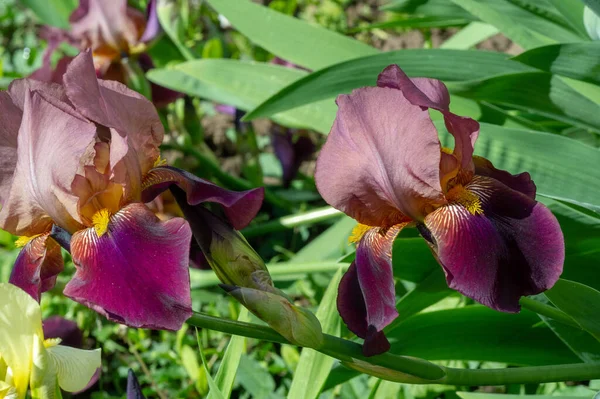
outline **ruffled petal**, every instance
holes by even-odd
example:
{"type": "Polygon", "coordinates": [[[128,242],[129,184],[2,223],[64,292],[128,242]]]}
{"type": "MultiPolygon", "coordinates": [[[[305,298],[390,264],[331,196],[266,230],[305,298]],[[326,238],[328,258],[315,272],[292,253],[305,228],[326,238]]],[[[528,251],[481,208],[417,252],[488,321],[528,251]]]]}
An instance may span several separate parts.
{"type": "Polygon", "coordinates": [[[52,362],[57,374],[60,388],[68,392],[75,392],[83,390],[88,384],[95,374],[97,369],[101,367],[101,349],[89,350],[85,350],[59,345],[47,348],[47,352],[52,362]]]}
{"type": "Polygon", "coordinates": [[[449,112],[450,97],[446,87],[440,80],[424,78],[410,78],[396,65],[390,65],[379,75],[377,83],[378,87],[387,87],[400,90],[410,103],[422,107],[435,109],[442,112],[448,131],[454,136],[455,142],[454,154],[461,164],[461,169],[469,175],[464,178],[466,182],[472,177],[473,169],[472,157],[474,145],[479,133],[479,123],[471,118],[461,117],[449,112]]]}
{"type": "MultiPolygon", "coordinates": [[[[138,27],[135,20],[131,17],[126,0],[115,0],[108,2],[101,0],[85,0],[80,2],[79,6],[72,14],[70,18],[71,26],[71,35],[82,40],[82,48],[90,47],[96,51],[101,49],[101,47],[109,46],[117,52],[122,51],[128,52],[130,46],[134,45],[137,41],[140,35],[138,27]]],[[[145,18],[140,14],[140,19],[145,18]]]]}
{"type": "Polygon", "coordinates": [[[114,168],[117,163],[127,156],[132,157],[139,166],[139,170],[135,175],[128,180],[139,180],[153,165],[159,155],[158,147],[162,142],[164,134],[164,128],[152,103],[140,94],[115,81],[106,81],[97,79],[93,64],[92,52],[87,51],[78,55],[69,66],[64,77],[65,86],[68,97],[78,110],[86,117],[101,125],[111,128],[110,167],[114,168]]]}
{"type": "Polygon", "coordinates": [[[24,398],[30,381],[31,363],[33,359],[35,342],[43,340],[41,313],[39,305],[34,299],[21,289],[11,284],[0,283],[0,351],[3,361],[11,368],[13,375],[13,384],[17,391],[20,398],[24,398]]]}
{"type": "Polygon", "coordinates": [[[77,118],[56,107],[43,98],[36,92],[28,92],[25,101],[23,118],[18,137],[17,163],[10,191],[6,203],[0,211],[0,227],[16,235],[32,235],[47,232],[52,222],[71,232],[78,230],[81,226],[77,208],[77,199],[71,192],[71,184],[80,167],[81,158],[94,144],[96,132],[95,124],[77,118]]]}
{"type": "Polygon", "coordinates": [[[257,188],[245,191],[237,192],[225,189],[183,170],[168,166],[153,168],[145,177],[142,186],[142,202],[149,202],[172,185],[176,185],[186,192],[188,205],[198,205],[204,202],[214,202],[223,206],[224,211],[234,228],[239,230],[247,226],[256,215],[261,207],[264,196],[264,188],[257,188]]]}
{"type": "Polygon", "coordinates": [[[427,108],[432,108],[438,110],[449,110],[450,98],[447,88],[441,81],[435,79],[423,78],[410,78],[400,69],[398,65],[388,65],[379,75],[377,81],[377,86],[392,88],[402,91],[407,100],[412,104],[427,108]]]}
{"type": "Polygon", "coordinates": [[[16,260],[10,277],[9,282],[21,288],[39,302],[41,297],[41,294],[53,288],[55,284],[57,275],[63,270],[64,265],[60,247],[56,241],[50,238],[48,233],[34,238],[25,245],[19,254],[16,260]]]}
{"type": "Polygon", "coordinates": [[[559,224],[548,208],[520,192],[513,190],[499,181],[486,177],[475,176],[466,189],[478,197],[483,213],[471,212],[457,201],[438,209],[426,217],[424,235],[445,272],[449,286],[487,306],[500,311],[515,312],[520,310],[519,302],[520,296],[537,294],[552,287],[561,274],[564,260],[564,240],[559,224]]]}
{"type": "Polygon", "coordinates": [[[366,225],[388,227],[406,220],[406,216],[421,221],[431,204],[441,205],[445,202],[440,183],[440,145],[438,137],[427,111],[410,103],[399,90],[376,87],[368,87],[353,91],[352,95],[340,95],[337,100],[339,108],[331,131],[317,161],[315,178],[318,190],[329,204],[366,225]]]}
{"type": "Polygon", "coordinates": [[[382,330],[398,316],[396,308],[394,280],[391,261],[393,241],[404,225],[396,225],[383,232],[378,228],[372,228],[365,233],[358,245],[355,260],[343,277],[339,287],[337,304],[340,315],[350,330],[365,340],[363,347],[363,352],[367,357],[389,351],[390,345],[382,330]]]}
{"type": "Polygon", "coordinates": [[[13,102],[8,92],[0,92],[0,207],[4,204],[9,191],[17,161],[17,139],[22,117],[22,112],[13,102]]]}
{"type": "Polygon", "coordinates": [[[536,195],[536,186],[528,172],[524,172],[516,175],[513,175],[506,171],[498,169],[496,169],[490,161],[480,156],[474,156],[473,160],[475,168],[475,174],[478,175],[492,178],[499,181],[512,189],[520,192],[526,195],[532,199],[535,199],[536,195]]]}
{"type": "Polygon", "coordinates": [[[178,330],[186,319],[192,315],[188,266],[191,231],[186,221],[178,217],[162,223],[144,204],[135,203],[126,207],[110,218],[106,232],[99,237],[93,228],[79,231],[73,235],[71,242],[71,253],[77,270],[73,278],[65,287],[64,294],[104,315],[109,319],[133,327],[178,330]]]}

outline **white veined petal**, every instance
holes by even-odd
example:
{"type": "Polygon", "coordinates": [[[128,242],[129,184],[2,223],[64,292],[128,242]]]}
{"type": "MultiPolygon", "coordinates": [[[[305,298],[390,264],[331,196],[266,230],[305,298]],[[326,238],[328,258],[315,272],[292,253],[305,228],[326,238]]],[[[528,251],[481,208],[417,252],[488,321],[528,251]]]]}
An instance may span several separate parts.
{"type": "Polygon", "coordinates": [[[0,382],[0,397],[4,399],[15,399],[19,396],[17,396],[17,391],[15,387],[5,382],[1,381],[0,382]]]}
{"type": "Polygon", "coordinates": [[[5,363],[12,370],[14,385],[17,391],[17,398],[24,398],[27,390],[32,365],[33,345],[36,340],[43,339],[43,335],[41,315],[39,304],[31,297],[21,289],[11,284],[0,283],[0,352],[5,363]]]}
{"type": "Polygon", "coordinates": [[[101,349],[91,350],[83,350],[65,346],[57,345],[47,349],[58,375],[58,381],[61,388],[68,392],[76,392],[85,388],[98,368],[101,367],[101,349]]]}

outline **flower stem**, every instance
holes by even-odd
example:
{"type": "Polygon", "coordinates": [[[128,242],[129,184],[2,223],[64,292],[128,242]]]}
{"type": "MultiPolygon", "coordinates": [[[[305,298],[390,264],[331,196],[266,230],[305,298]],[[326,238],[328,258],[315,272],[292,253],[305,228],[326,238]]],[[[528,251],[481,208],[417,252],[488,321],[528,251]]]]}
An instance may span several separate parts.
{"type": "MultiPolygon", "coordinates": [[[[377,376],[394,381],[420,383],[439,383],[451,385],[496,385],[588,380],[600,378],[600,363],[588,363],[497,369],[462,369],[443,367],[421,359],[386,353],[377,356],[369,357],[363,356],[361,346],[357,343],[325,334],[324,344],[317,351],[351,364],[357,361],[361,362],[361,371],[370,372],[377,376]],[[374,368],[369,370],[369,365],[374,368]]],[[[265,326],[224,319],[195,312],[192,317],[187,321],[189,325],[257,339],[281,343],[289,343],[286,339],[269,327],[265,326]]]]}
{"type": "Polygon", "coordinates": [[[323,207],[311,211],[285,216],[278,219],[261,224],[248,227],[242,231],[245,237],[250,237],[259,236],[263,234],[293,228],[299,226],[313,224],[337,218],[343,215],[342,212],[330,207],[323,207]]]}
{"type": "Polygon", "coordinates": [[[528,297],[521,297],[520,302],[521,306],[527,309],[537,313],[541,315],[546,316],[564,324],[574,327],[581,330],[582,328],[577,322],[568,315],[562,311],[556,308],[533,299],[528,297]]]}

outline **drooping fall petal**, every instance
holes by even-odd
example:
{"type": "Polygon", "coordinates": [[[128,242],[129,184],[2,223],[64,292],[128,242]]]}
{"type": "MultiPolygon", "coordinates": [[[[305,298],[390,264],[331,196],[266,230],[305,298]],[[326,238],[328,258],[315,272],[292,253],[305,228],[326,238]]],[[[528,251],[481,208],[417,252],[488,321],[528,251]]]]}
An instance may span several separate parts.
{"type": "Polygon", "coordinates": [[[494,179],[477,176],[465,188],[477,196],[483,213],[470,212],[468,208],[456,202],[440,208],[428,215],[425,220],[429,244],[444,269],[449,286],[487,306],[501,311],[516,312],[520,310],[519,301],[520,296],[537,294],[552,287],[561,274],[564,260],[564,243],[559,224],[548,208],[524,194],[514,190],[494,179]]]}
{"type": "Polygon", "coordinates": [[[208,181],[201,179],[186,171],[168,166],[153,168],[144,178],[143,185],[142,202],[149,202],[172,185],[176,185],[186,192],[188,205],[198,205],[204,202],[214,202],[223,206],[224,211],[234,228],[239,230],[247,226],[256,215],[261,207],[264,196],[264,187],[238,192],[227,190],[208,181]]]}
{"type": "Polygon", "coordinates": [[[498,169],[496,169],[490,161],[480,156],[474,156],[473,159],[475,167],[475,174],[477,175],[489,177],[499,181],[512,189],[520,192],[526,195],[532,199],[535,199],[536,195],[536,186],[528,172],[524,172],[517,175],[513,175],[506,171],[498,169]]]}
{"type": "Polygon", "coordinates": [[[82,156],[95,141],[96,125],[66,113],[47,101],[38,92],[29,92],[25,98],[23,119],[18,136],[18,159],[8,199],[0,211],[0,227],[18,235],[32,235],[47,232],[52,222],[71,232],[75,231],[81,227],[77,209],[77,199],[71,192],[71,184],[80,166],[82,156]]]}
{"type": "Polygon", "coordinates": [[[394,281],[391,259],[391,253],[393,242],[403,225],[397,225],[383,232],[378,228],[371,228],[364,235],[357,246],[356,259],[343,277],[339,287],[337,303],[339,313],[350,330],[365,340],[363,347],[363,352],[367,357],[389,350],[390,345],[382,330],[398,316],[396,308],[394,281]]]}
{"type": "Polygon", "coordinates": [[[60,345],[47,348],[48,355],[56,371],[60,388],[68,392],[77,392],[83,390],[94,376],[97,370],[101,365],[101,349],[89,350],[84,350],[60,345]]]}
{"type": "Polygon", "coordinates": [[[442,193],[439,170],[440,158],[440,145],[437,133],[426,110],[409,102],[399,90],[379,87],[368,87],[353,91],[352,95],[342,95],[337,98],[338,111],[333,127],[317,161],[315,178],[318,190],[327,202],[365,225],[388,227],[407,220],[405,216],[421,221],[429,204],[442,205],[445,201],[442,193]]]}
{"type": "Polygon", "coordinates": [[[162,222],[142,204],[134,203],[126,207],[110,218],[106,232],[99,237],[94,228],[78,231],[71,240],[71,253],[77,270],[73,278],[65,287],[64,294],[74,300],[92,308],[112,320],[134,327],[178,330],[186,319],[191,316],[191,304],[188,265],[191,234],[189,226],[183,219],[177,218],[162,222]]]}
{"type": "Polygon", "coordinates": [[[25,292],[12,284],[0,283],[0,352],[3,362],[11,368],[13,376],[13,384],[18,394],[19,399],[24,398],[30,381],[31,364],[34,354],[34,342],[39,340],[38,345],[43,339],[43,334],[41,320],[41,311],[38,303],[25,292]]]}
{"type": "Polygon", "coordinates": [[[39,302],[42,293],[53,288],[55,284],[57,275],[63,270],[64,266],[60,247],[58,243],[46,234],[31,239],[23,248],[19,254],[16,260],[10,277],[9,282],[21,288],[39,302]]]}

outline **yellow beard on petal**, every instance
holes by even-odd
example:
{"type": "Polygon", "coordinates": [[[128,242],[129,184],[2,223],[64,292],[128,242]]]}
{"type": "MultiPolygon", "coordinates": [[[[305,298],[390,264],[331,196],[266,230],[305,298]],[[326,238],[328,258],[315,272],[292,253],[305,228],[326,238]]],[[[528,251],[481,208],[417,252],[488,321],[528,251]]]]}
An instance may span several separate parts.
{"type": "Polygon", "coordinates": [[[167,165],[167,160],[163,158],[159,155],[154,162],[153,167],[154,168],[161,166],[163,166],[167,165]]]}
{"type": "Polygon", "coordinates": [[[15,242],[15,246],[18,248],[24,247],[26,245],[31,241],[36,238],[42,235],[43,234],[35,234],[37,235],[29,236],[19,236],[15,242]]]}
{"type": "Polygon", "coordinates": [[[111,214],[105,207],[94,214],[92,220],[94,229],[98,237],[100,237],[106,233],[110,219],[111,214]]]}
{"type": "Polygon", "coordinates": [[[450,189],[446,195],[446,197],[449,201],[457,203],[463,206],[467,211],[473,215],[479,215],[483,214],[483,210],[481,204],[481,202],[478,196],[461,185],[456,185],[450,189]]]}
{"type": "Polygon", "coordinates": [[[349,238],[348,239],[349,243],[355,243],[359,242],[367,231],[373,227],[367,225],[361,224],[357,224],[353,229],[349,238]]]}

